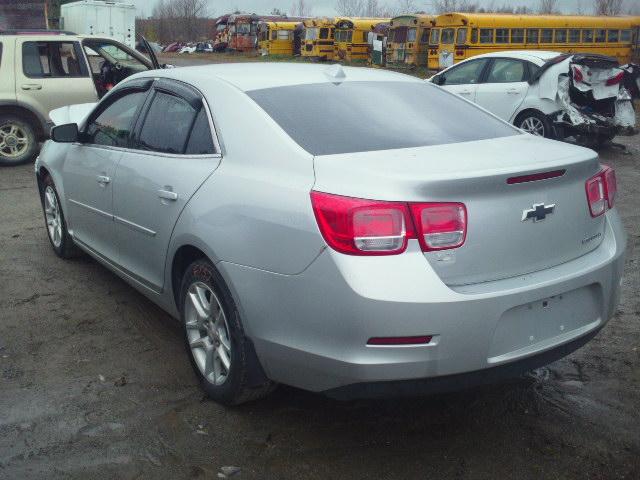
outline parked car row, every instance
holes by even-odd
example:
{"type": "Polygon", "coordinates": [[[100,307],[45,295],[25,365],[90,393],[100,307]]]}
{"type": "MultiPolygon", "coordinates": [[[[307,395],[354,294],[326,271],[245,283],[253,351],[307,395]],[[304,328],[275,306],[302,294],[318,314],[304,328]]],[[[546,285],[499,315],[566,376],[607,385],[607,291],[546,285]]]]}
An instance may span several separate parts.
{"type": "MultiPolygon", "coordinates": [[[[98,104],[64,107],[51,113],[57,124],[34,167],[51,248],[64,259],[83,251],[110,269],[181,322],[186,350],[204,392],[223,404],[236,404],[262,397],[281,383],[342,398],[406,395],[458,389],[515,375],[558,359],[590,341],[612,316],[620,295],[626,238],[616,207],[615,170],[600,164],[595,151],[530,135],[431,82],[378,69],[302,64],[251,63],[214,65],[139,73],[115,85],[98,104]]],[[[511,78],[513,69],[498,68],[495,73],[511,78]]]]}

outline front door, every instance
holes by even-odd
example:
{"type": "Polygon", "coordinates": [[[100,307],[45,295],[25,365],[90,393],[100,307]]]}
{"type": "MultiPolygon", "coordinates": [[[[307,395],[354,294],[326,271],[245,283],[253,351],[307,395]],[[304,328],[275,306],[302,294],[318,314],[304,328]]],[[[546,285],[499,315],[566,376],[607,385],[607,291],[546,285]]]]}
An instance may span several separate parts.
{"type": "Polygon", "coordinates": [[[529,87],[527,66],[525,62],[521,60],[508,58],[498,58],[492,60],[484,81],[477,86],[475,102],[504,120],[509,121],[524,99],[529,87]]]}
{"type": "Polygon", "coordinates": [[[466,99],[475,102],[477,89],[487,63],[487,59],[475,59],[457,65],[439,74],[440,82],[439,84],[446,89],[461,96],[466,99]]]}
{"type": "Polygon", "coordinates": [[[66,105],[97,102],[98,96],[88,66],[78,41],[42,41],[28,40],[17,38],[15,55],[16,95],[18,101],[31,106],[37,111],[41,112],[47,119],[50,111],[66,105]]]}
{"type": "Polygon", "coordinates": [[[125,152],[118,166],[114,186],[114,214],[117,244],[120,252],[119,263],[131,276],[152,290],[160,291],[163,286],[165,262],[169,241],[178,218],[187,203],[200,186],[219,165],[220,159],[214,146],[208,113],[199,94],[173,82],[162,80],[155,85],[162,85],[162,89],[155,90],[136,128],[134,146],[136,151],[125,152]]]}
{"type": "Polygon", "coordinates": [[[73,237],[104,257],[115,261],[117,254],[114,238],[113,197],[113,184],[117,167],[126,146],[135,120],[145,100],[147,91],[125,91],[102,105],[91,115],[82,135],[82,143],[71,145],[63,168],[65,181],[64,185],[67,202],[68,220],[73,237]]]}

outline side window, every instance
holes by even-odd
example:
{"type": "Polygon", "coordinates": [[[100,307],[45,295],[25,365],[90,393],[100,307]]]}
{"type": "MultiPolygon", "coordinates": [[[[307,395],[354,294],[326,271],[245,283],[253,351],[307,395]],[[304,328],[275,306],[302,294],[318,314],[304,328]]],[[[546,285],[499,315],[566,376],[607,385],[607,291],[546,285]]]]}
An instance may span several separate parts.
{"type": "Polygon", "coordinates": [[[529,70],[529,74],[528,79],[533,78],[537,73],[540,69],[541,67],[530,62],[526,62],[527,65],[529,70]]]}
{"type": "Polygon", "coordinates": [[[626,30],[621,30],[620,33],[620,41],[623,42],[628,43],[630,42],[632,37],[631,32],[632,31],[628,29],[626,30]]]}
{"type": "Polygon", "coordinates": [[[580,30],[578,29],[573,29],[569,30],[569,42],[572,43],[579,43],[580,41],[580,30]]]}
{"type": "Polygon", "coordinates": [[[486,63],[485,59],[466,62],[451,69],[444,74],[444,85],[473,84],[479,83],[481,74],[486,63]]]}
{"type": "Polygon", "coordinates": [[[541,43],[553,43],[553,30],[551,29],[542,29],[541,32],[541,43]]]}
{"type": "Polygon", "coordinates": [[[139,109],[142,105],[146,97],[147,92],[132,92],[119,97],[108,106],[93,120],[88,125],[85,132],[87,138],[86,142],[98,145],[102,145],[124,147],[128,146],[128,141],[136,114],[139,109]]]}
{"type": "Polygon", "coordinates": [[[503,83],[522,82],[526,80],[526,72],[524,63],[520,60],[508,59],[495,59],[487,77],[486,83],[503,83]]]}
{"type": "Polygon", "coordinates": [[[593,43],[594,39],[594,35],[593,30],[588,30],[584,29],[586,30],[582,30],[582,42],[585,43],[593,43]]]}
{"type": "Polygon", "coordinates": [[[430,31],[430,37],[429,44],[432,45],[437,45],[439,44],[440,36],[440,29],[436,28],[432,28],[430,31]]]}
{"type": "Polygon", "coordinates": [[[471,31],[471,43],[476,44],[478,41],[478,30],[477,28],[473,28],[471,31]]]}
{"type": "Polygon", "coordinates": [[[326,39],[328,38],[328,34],[329,30],[328,28],[321,28],[320,31],[320,39],[326,39]]]}
{"type": "Polygon", "coordinates": [[[209,123],[205,108],[203,106],[200,110],[197,116],[190,134],[185,153],[192,155],[198,155],[211,154],[215,153],[215,150],[213,142],[209,123]]]}
{"type": "Polygon", "coordinates": [[[563,29],[556,29],[555,32],[555,42],[558,43],[566,43],[567,39],[567,30],[563,29]]]}
{"type": "Polygon", "coordinates": [[[511,32],[511,43],[523,43],[524,41],[524,29],[512,29],[511,32]]]}
{"type": "Polygon", "coordinates": [[[155,95],[145,117],[144,122],[137,141],[137,148],[159,152],[180,154],[184,153],[190,130],[197,112],[191,105],[181,98],[159,91],[155,95]]]}
{"type": "Polygon", "coordinates": [[[618,42],[619,36],[619,31],[617,30],[608,30],[608,34],[607,39],[608,42],[618,42]]]}
{"type": "Polygon", "coordinates": [[[409,28],[407,34],[407,42],[415,42],[416,40],[417,32],[417,28],[409,28]]]}
{"type": "Polygon", "coordinates": [[[596,43],[604,43],[606,40],[606,30],[604,29],[597,29],[596,32],[596,43]]]}
{"type": "Polygon", "coordinates": [[[24,42],[22,48],[22,55],[23,71],[26,76],[32,78],[84,77],[89,76],[83,59],[81,58],[79,46],[72,42],[24,42]]]}
{"type": "Polygon", "coordinates": [[[453,44],[454,42],[454,29],[452,28],[442,29],[441,41],[442,44],[453,44]]]}
{"type": "Polygon", "coordinates": [[[480,43],[482,44],[486,44],[493,43],[493,36],[494,32],[493,29],[480,29],[480,43]]]}
{"type": "Polygon", "coordinates": [[[537,44],[538,43],[539,31],[538,29],[527,29],[526,33],[527,35],[527,43],[537,44]]]}
{"type": "Polygon", "coordinates": [[[457,37],[456,38],[456,45],[462,45],[466,44],[467,33],[467,29],[465,28],[459,28],[456,33],[457,37]]]}
{"type": "Polygon", "coordinates": [[[509,43],[509,29],[496,29],[496,35],[495,42],[498,43],[509,43]]]}

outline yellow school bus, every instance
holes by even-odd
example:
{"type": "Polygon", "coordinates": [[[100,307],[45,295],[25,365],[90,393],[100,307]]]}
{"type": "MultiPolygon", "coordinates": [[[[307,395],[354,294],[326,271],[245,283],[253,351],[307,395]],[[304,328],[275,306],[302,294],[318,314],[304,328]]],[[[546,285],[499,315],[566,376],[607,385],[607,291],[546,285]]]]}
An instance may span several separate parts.
{"type": "Polygon", "coordinates": [[[259,50],[262,55],[284,55],[293,56],[294,31],[299,22],[259,22],[258,27],[259,50]]]}
{"type": "Polygon", "coordinates": [[[403,15],[395,17],[391,20],[387,41],[386,63],[388,67],[399,68],[410,68],[427,65],[428,47],[429,34],[431,27],[435,25],[435,16],[419,14],[413,15],[403,15]]]}
{"type": "Polygon", "coordinates": [[[325,60],[332,60],[334,56],[334,40],[335,18],[329,17],[308,19],[303,22],[304,28],[304,38],[302,42],[301,55],[309,58],[325,60]]]}
{"type": "Polygon", "coordinates": [[[388,22],[390,19],[374,18],[337,18],[335,24],[334,59],[340,60],[344,60],[348,62],[355,61],[367,61],[369,58],[369,49],[368,36],[375,26],[381,23],[388,22]]]}
{"type": "Polygon", "coordinates": [[[472,14],[451,13],[441,15],[436,18],[436,27],[431,29],[429,44],[429,69],[442,69],[467,58],[484,53],[507,50],[524,50],[537,49],[572,53],[576,52],[595,53],[615,57],[623,64],[631,60],[640,25],[640,17],[628,16],[624,17],[549,15],[472,14]]]}

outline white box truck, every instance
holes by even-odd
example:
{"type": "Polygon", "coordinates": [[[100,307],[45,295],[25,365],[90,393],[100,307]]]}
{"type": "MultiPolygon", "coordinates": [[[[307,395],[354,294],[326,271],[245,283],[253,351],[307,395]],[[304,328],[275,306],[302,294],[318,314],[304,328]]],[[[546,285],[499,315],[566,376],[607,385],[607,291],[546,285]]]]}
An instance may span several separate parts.
{"type": "Polygon", "coordinates": [[[60,28],[69,31],[79,34],[106,36],[113,38],[135,50],[136,37],[135,32],[135,25],[136,7],[132,4],[113,1],[89,0],[82,0],[61,5],[61,17],[60,28]]]}

